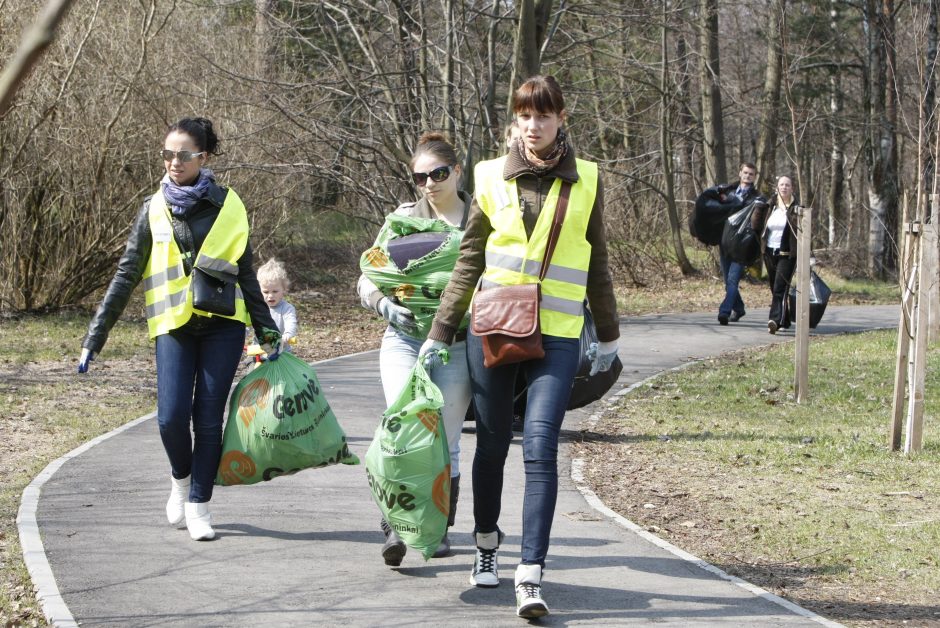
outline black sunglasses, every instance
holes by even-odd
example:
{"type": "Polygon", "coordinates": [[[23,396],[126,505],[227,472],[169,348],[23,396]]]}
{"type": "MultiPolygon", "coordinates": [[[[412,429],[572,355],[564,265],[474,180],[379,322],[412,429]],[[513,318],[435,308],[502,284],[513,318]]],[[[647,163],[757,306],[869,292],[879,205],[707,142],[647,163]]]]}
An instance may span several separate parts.
{"type": "Polygon", "coordinates": [[[162,149],[160,153],[164,161],[171,161],[175,158],[184,163],[190,162],[194,158],[200,157],[205,154],[205,151],[199,152],[193,152],[186,150],[174,151],[166,149],[162,149]]]}
{"type": "Polygon", "coordinates": [[[438,167],[427,173],[422,173],[416,172],[412,173],[412,178],[415,184],[419,186],[424,186],[429,178],[436,182],[444,182],[450,175],[455,166],[451,165],[438,167]]]}

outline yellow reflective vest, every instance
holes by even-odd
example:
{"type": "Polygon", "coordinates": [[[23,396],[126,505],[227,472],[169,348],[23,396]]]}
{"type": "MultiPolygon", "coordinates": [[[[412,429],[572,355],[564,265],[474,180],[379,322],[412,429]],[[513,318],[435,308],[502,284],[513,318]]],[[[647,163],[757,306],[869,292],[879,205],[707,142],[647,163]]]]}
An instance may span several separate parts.
{"type": "MultiPolygon", "coordinates": [[[[537,283],[562,183],[561,179],[556,178],[545,199],[531,236],[527,237],[520,206],[516,181],[502,178],[506,156],[498,159],[478,163],[474,170],[477,204],[489,219],[493,229],[488,238],[485,249],[486,267],[481,280],[481,287],[537,283]]],[[[579,337],[583,323],[583,308],[592,246],[585,237],[597,190],[598,169],[596,164],[578,159],[576,163],[579,179],[571,188],[566,216],[549,267],[541,285],[540,324],[542,333],[555,336],[573,338],[579,337]]]]}
{"type": "MultiPolygon", "coordinates": [[[[169,210],[161,189],[151,199],[149,209],[149,222],[153,242],[152,249],[143,278],[149,332],[151,339],[180,327],[190,319],[193,313],[209,317],[218,315],[195,309],[192,303],[191,275],[185,274],[184,257],[190,257],[192,252],[182,253],[174,237],[169,210]]],[[[222,207],[215,221],[198,252],[194,266],[238,276],[238,262],[248,244],[249,225],[245,207],[233,190],[229,189],[222,207]]],[[[223,317],[241,321],[247,325],[250,321],[240,287],[236,284],[236,311],[234,315],[223,317]]]]}

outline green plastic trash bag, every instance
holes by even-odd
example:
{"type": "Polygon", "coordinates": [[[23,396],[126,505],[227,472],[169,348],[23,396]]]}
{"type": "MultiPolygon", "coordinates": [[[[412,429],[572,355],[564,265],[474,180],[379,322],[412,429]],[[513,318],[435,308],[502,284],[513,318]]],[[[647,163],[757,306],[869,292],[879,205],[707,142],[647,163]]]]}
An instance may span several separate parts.
{"type": "Polygon", "coordinates": [[[419,361],[412,370],[408,381],[397,399],[385,412],[366,455],[366,472],[373,496],[385,519],[407,545],[422,553],[426,561],[432,556],[446,532],[450,505],[451,474],[449,452],[441,414],[443,400],[440,390],[432,381],[419,361]]]}
{"type": "Polygon", "coordinates": [[[228,418],[224,429],[221,461],[215,482],[221,485],[252,484],[313,467],[320,467],[338,463],[358,464],[360,459],[348,449],[345,435],[323,394],[316,374],[312,367],[292,354],[284,353],[277,360],[264,363],[241,379],[230,397],[228,418]]]}
{"type": "MultiPolygon", "coordinates": [[[[424,339],[428,335],[444,289],[447,285],[458,257],[463,231],[441,220],[412,217],[393,213],[388,216],[372,247],[364,252],[360,259],[360,271],[374,283],[382,293],[410,310],[414,316],[417,328],[416,338],[424,339]]],[[[465,328],[469,319],[465,319],[460,328],[465,328]]]]}

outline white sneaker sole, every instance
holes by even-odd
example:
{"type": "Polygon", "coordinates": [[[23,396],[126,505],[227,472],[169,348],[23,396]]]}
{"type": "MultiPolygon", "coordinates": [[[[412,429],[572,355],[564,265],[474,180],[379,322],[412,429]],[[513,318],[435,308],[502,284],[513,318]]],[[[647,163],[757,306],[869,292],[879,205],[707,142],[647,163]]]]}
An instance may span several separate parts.
{"type": "Polygon", "coordinates": [[[476,587],[483,588],[495,588],[499,586],[498,576],[495,583],[489,583],[481,582],[477,581],[476,576],[472,574],[469,579],[470,584],[476,587]]]}
{"type": "Polygon", "coordinates": [[[549,608],[543,603],[531,603],[517,608],[517,616],[524,618],[537,618],[549,615],[549,608]]]}

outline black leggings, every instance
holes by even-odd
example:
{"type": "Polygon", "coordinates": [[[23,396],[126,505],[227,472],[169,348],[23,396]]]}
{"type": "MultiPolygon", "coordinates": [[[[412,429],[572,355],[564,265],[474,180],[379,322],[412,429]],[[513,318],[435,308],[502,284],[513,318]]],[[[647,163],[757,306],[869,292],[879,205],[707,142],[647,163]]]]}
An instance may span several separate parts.
{"type": "Polygon", "coordinates": [[[764,260],[768,275],[768,280],[771,288],[772,298],[769,316],[769,320],[776,322],[779,328],[790,328],[789,314],[787,305],[789,288],[795,267],[795,257],[787,254],[777,254],[767,251],[764,255],[764,260]]]}

